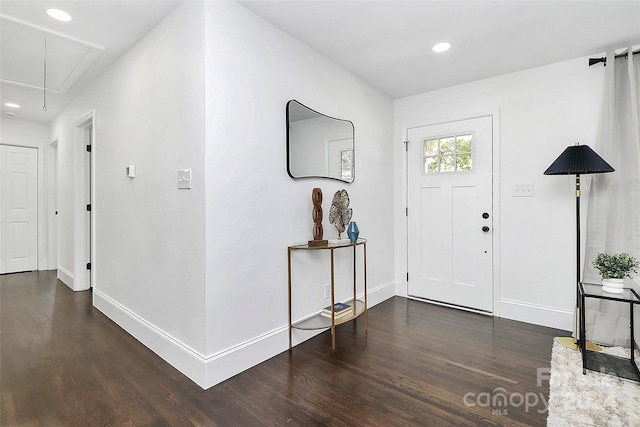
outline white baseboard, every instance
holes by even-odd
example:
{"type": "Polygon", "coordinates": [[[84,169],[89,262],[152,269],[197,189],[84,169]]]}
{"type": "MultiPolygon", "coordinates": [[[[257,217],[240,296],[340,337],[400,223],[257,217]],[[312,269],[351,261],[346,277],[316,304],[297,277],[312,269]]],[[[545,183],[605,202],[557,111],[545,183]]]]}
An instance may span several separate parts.
{"type": "Polygon", "coordinates": [[[203,388],[206,388],[204,377],[206,358],[198,352],[163,331],[101,292],[94,288],[93,293],[93,303],[95,307],[143,344],[203,388]]]}
{"type": "Polygon", "coordinates": [[[393,281],[391,281],[373,288],[368,288],[368,298],[367,296],[368,309],[396,295],[396,283],[393,281]]]}
{"type": "Polygon", "coordinates": [[[61,281],[71,289],[73,290],[74,280],[74,276],[72,273],[60,266],[58,266],[57,271],[57,278],[61,281]]]}
{"type": "Polygon", "coordinates": [[[534,305],[515,301],[505,300],[500,300],[500,317],[563,330],[568,331],[572,331],[574,326],[574,312],[555,308],[534,305]]]}
{"type": "Polygon", "coordinates": [[[217,353],[206,358],[205,363],[205,389],[211,387],[283,352],[288,350],[288,326],[284,326],[223,351],[217,353]]]}
{"type": "MultiPolygon", "coordinates": [[[[286,325],[212,355],[205,356],[161,330],[95,288],[93,294],[93,303],[95,307],[154,352],[201,387],[207,389],[288,349],[288,326],[286,325]]],[[[395,282],[391,282],[369,289],[367,298],[368,306],[371,307],[395,295],[395,282]]],[[[324,331],[325,330],[305,331],[295,330],[294,335],[294,345],[304,341],[324,331]]]]}
{"type": "MultiPolygon", "coordinates": [[[[288,324],[280,328],[212,356],[206,358],[206,388],[210,387],[223,381],[288,349],[288,324]]],[[[390,282],[373,288],[368,289],[367,299],[368,309],[395,295],[395,282],[390,282]]],[[[326,330],[293,330],[293,346],[303,342],[325,331],[326,330]]],[[[363,294],[357,297],[362,298],[363,294]]]]}

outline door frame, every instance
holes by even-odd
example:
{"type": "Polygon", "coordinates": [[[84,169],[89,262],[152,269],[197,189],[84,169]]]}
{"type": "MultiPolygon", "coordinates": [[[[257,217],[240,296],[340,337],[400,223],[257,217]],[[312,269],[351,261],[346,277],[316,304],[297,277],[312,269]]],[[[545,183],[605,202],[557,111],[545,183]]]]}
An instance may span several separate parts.
{"type": "Polygon", "coordinates": [[[95,181],[94,177],[95,169],[94,151],[87,159],[85,147],[90,140],[93,149],[95,145],[95,110],[92,110],[75,121],[76,134],[75,153],[75,169],[74,174],[76,181],[82,184],[75,186],[74,195],[74,210],[75,214],[74,227],[74,268],[73,291],[89,290],[95,281],[95,258],[92,263],[92,269],[87,273],[87,254],[91,253],[93,259],[95,252],[95,195],[95,181]],[[86,209],[88,202],[93,206],[90,214],[94,218],[91,222],[91,228],[88,234],[89,221],[86,209]],[[86,196],[89,189],[91,200],[87,201],[86,196]],[[90,171],[90,183],[85,179],[90,171]]]}
{"type": "Polygon", "coordinates": [[[58,258],[59,249],[58,222],[58,153],[58,143],[59,137],[56,137],[49,143],[46,175],[49,183],[49,191],[45,199],[46,207],[47,239],[48,269],[58,270],[58,258]]]}
{"type": "MultiPolygon", "coordinates": [[[[403,188],[403,200],[405,215],[404,223],[405,233],[405,247],[404,268],[407,273],[404,277],[404,290],[403,295],[410,299],[421,301],[427,300],[408,295],[409,245],[408,210],[409,179],[408,158],[408,151],[407,146],[409,130],[422,127],[438,125],[454,122],[474,119],[488,116],[492,117],[492,210],[493,220],[492,243],[492,264],[493,314],[464,307],[455,307],[459,309],[500,317],[500,208],[500,182],[499,175],[500,145],[499,108],[482,113],[460,116],[408,126],[403,127],[403,133],[404,157],[403,161],[404,173],[403,188]]],[[[449,305],[428,300],[429,303],[446,306],[454,307],[449,305]]]]}

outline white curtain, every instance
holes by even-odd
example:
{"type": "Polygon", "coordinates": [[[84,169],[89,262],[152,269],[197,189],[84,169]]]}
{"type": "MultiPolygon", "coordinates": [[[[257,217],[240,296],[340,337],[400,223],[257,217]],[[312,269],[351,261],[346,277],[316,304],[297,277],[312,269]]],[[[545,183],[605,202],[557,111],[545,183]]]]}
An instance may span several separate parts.
{"type": "MultiPolygon", "coordinates": [[[[605,71],[605,90],[597,140],[594,150],[616,169],[613,173],[592,175],[587,222],[583,281],[591,283],[601,283],[601,277],[591,264],[598,252],[616,253],[626,252],[640,259],[640,127],[639,123],[640,87],[640,54],[632,55],[632,47],[628,47],[628,57],[615,59],[613,51],[608,53],[605,71]]],[[[629,346],[629,305],[604,300],[588,299],[586,310],[586,320],[587,340],[606,345],[629,346]]],[[[625,285],[640,291],[640,281],[626,278],[625,285]]],[[[635,310],[636,329],[640,329],[640,310],[635,310]]]]}

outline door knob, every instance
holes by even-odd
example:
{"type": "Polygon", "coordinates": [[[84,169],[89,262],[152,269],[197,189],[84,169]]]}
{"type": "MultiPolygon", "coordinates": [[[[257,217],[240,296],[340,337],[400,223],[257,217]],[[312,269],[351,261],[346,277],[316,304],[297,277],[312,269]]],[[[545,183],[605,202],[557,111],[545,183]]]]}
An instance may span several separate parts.
{"type": "Polygon", "coordinates": [[[490,231],[490,228],[487,226],[483,226],[482,229],[482,231],[486,233],[490,231]]]}
{"type": "Polygon", "coordinates": [[[488,214],[490,213],[485,212],[482,214],[482,218],[487,219],[488,219],[490,215],[488,214]]]}

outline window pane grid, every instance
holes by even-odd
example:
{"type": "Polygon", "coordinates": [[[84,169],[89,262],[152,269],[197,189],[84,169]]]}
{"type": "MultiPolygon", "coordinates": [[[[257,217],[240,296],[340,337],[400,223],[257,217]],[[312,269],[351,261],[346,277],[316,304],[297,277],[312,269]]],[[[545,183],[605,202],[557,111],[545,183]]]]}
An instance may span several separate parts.
{"type": "Polygon", "coordinates": [[[353,177],[353,150],[344,150],[340,152],[341,162],[341,179],[346,180],[351,180],[353,177]]]}
{"type": "Polygon", "coordinates": [[[424,173],[457,172],[467,172],[473,170],[473,135],[467,133],[430,139],[423,141],[423,148],[422,152],[424,173]]]}

